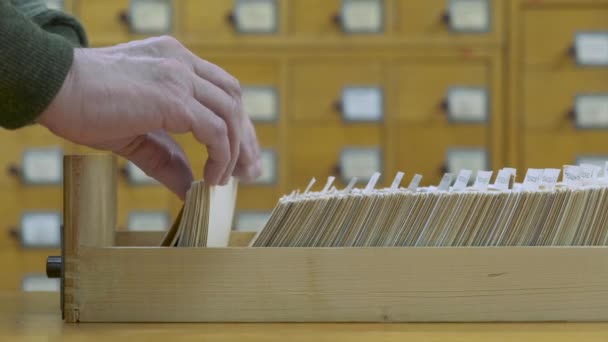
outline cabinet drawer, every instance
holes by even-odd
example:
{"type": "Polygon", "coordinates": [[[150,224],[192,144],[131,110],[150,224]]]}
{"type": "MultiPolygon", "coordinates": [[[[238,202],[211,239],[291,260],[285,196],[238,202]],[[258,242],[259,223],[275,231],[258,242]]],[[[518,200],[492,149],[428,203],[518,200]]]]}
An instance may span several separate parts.
{"type": "Polygon", "coordinates": [[[523,168],[560,168],[564,165],[571,165],[578,162],[584,162],[594,157],[608,159],[608,148],[605,143],[608,134],[602,132],[591,131],[587,132],[539,132],[527,133],[525,136],[525,143],[523,149],[523,168]]]}
{"type": "Polygon", "coordinates": [[[290,151],[288,157],[288,185],[287,192],[296,189],[304,190],[311,178],[316,178],[318,183],[315,188],[322,187],[329,176],[336,176],[335,186],[339,188],[345,186],[348,181],[342,179],[341,175],[349,175],[364,172],[364,177],[357,177],[365,182],[365,176],[369,177],[375,171],[383,172],[384,165],[383,146],[383,141],[381,137],[381,129],[374,126],[359,126],[345,127],[334,124],[323,125],[290,127],[288,132],[290,151]],[[378,159],[368,165],[353,165],[353,162],[347,159],[359,150],[365,152],[373,152],[378,159]],[[367,170],[354,170],[350,167],[359,167],[367,170]]]}
{"type": "MultiPolygon", "coordinates": [[[[289,112],[293,120],[297,121],[320,122],[336,124],[348,121],[345,111],[348,106],[343,100],[344,89],[350,88],[363,88],[376,89],[380,96],[378,103],[381,116],[386,112],[382,95],[384,91],[383,86],[382,67],[380,62],[371,60],[350,60],[347,64],[342,60],[320,60],[315,62],[299,62],[292,65],[290,72],[290,97],[289,112]]],[[[383,120],[380,116],[377,121],[383,120]]]]}
{"type": "Polygon", "coordinates": [[[290,11],[289,22],[290,34],[302,36],[321,36],[325,38],[329,36],[336,36],[341,35],[340,25],[335,19],[340,10],[340,0],[292,0],[289,5],[290,11]]]}
{"type": "Polygon", "coordinates": [[[489,145],[487,143],[487,134],[485,129],[481,127],[418,128],[409,126],[400,126],[395,138],[393,149],[394,153],[396,171],[406,172],[406,178],[410,179],[416,173],[423,175],[421,185],[437,185],[445,172],[459,172],[451,168],[467,167],[472,169],[483,167],[492,170],[499,166],[491,158],[489,145]]]}
{"type": "Polygon", "coordinates": [[[505,1],[499,0],[474,1],[466,0],[429,0],[425,1],[405,0],[394,1],[396,30],[399,36],[422,39],[439,39],[462,40],[473,42],[486,41],[490,39],[501,40],[501,28],[503,24],[503,13],[505,13],[505,1]]]}
{"type": "Polygon", "coordinates": [[[54,255],[60,255],[60,251],[55,249],[49,250],[25,251],[10,247],[4,248],[0,252],[1,261],[0,266],[3,270],[3,279],[0,283],[0,290],[11,291],[17,291],[21,290],[22,282],[25,276],[29,274],[45,274],[46,262],[47,256],[54,255]]]}
{"type": "MultiPolygon", "coordinates": [[[[523,96],[523,121],[526,128],[541,129],[563,129],[567,130],[576,125],[574,109],[576,96],[587,94],[598,94],[608,95],[608,69],[596,70],[587,69],[583,70],[573,70],[556,72],[540,71],[526,73],[524,77],[523,96]]],[[[595,119],[604,122],[607,118],[603,120],[599,117],[595,119]]]]}
{"type": "Polygon", "coordinates": [[[490,89],[488,87],[490,80],[488,69],[488,65],[480,61],[476,62],[461,61],[457,62],[433,61],[413,61],[394,66],[391,76],[398,89],[396,115],[399,121],[415,123],[438,124],[449,122],[457,123],[462,122],[469,122],[473,119],[478,122],[486,122],[489,116],[490,89]],[[461,101],[462,105],[471,108],[457,108],[455,101],[461,101]],[[450,93],[459,89],[463,91],[461,95],[450,93]],[[466,91],[472,94],[467,96],[466,91]]]}
{"type": "Polygon", "coordinates": [[[572,50],[575,42],[575,34],[579,32],[608,31],[608,4],[592,6],[588,5],[576,5],[574,1],[572,5],[553,5],[541,6],[525,9],[523,15],[523,59],[519,62],[530,68],[552,68],[550,69],[573,67],[576,63],[572,50]]]}
{"type": "Polygon", "coordinates": [[[166,0],[106,0],[102,1],[94,0],[74,0],[76,4],[77,14],[85,27],[92,46],[102,46],[115,44],[143,38],[147,36],[157,36],[165,34],[174,34],[176,13],[175,7],[180,1],[166,0]]]}
{"type": "Polygon", "coordinates": [[[276,204],[279,198],[284,194],[280,192],[281,160],[282,157],[276,147],[262,145],[261,152],[262,170],[262,174],[258,179],[251,183],[240,183],[237,198],[237,210],[258,210],[262,211],[271,210],[276,204]]]}

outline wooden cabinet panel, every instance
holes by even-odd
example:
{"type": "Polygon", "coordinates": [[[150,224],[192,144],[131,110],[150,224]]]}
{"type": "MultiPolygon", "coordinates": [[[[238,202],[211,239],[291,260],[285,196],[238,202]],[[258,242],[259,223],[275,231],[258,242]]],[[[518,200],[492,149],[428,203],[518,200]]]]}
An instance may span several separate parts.
{"type": "Polygon", "coordinates": [[[574,1],[569,5],[539,6],[523,10],[522,21],[523,28],[522,33],[523,59],[518,62],[527,67],[538,67],[554,69],[575,67],[575,60],[570,51],[574,43],[574,34],[579,31],[608,31],[608,4],[592,6],[588,5],[578,5],[574,1]]]}
{"type": "Polygon", "coordinates": [[[569,132],[532,132],[525,135],[525,145],[523,149],[523,167],[528,168],[562,168],[563,165],[571,165],[577,162],[579,157],[586,156],[608,156],[608,148],[605,142],[608,134],[604,132],[593,131],[583,132],[571,131],[569,132]]]}
{"type": "Polygon", "coordinates": [[[448,90],[452,87],[476,87],[487,88],[490,82],[488,67],[484,61],[448,61],[436,60],[434,61],[412,61],[396,65],[391,73],[391,85],[397,89],[397,104],[395,114],[399,121],[415,123],[436,124],[448,122],[446,107],[448,90]]]}
{"type": "MultiPolygon", "coordinates": [[[[351,59],[347,64],[343,60],[322,59],[315,61],[300,61],[294,62],[289,71],[289,92],[290,96],[289,111],[292,120],[334,124],[338,124],[343,122],[339,108],[343,88],[351,86],[366,86],[383,88],[382,66],[380,62],[372,60],[351,59]]],[[[383,109],[386,115],[386,108],[383,109]]]]}
{"type": "Polygon", "coordinates": [[[596,70],[587,69],[583,70],[573,70],[556,72],[542,71],[526,73],[523,78],[522,96],[523,102],[523,121],[526,128],[537,129],[570,129],[574,124],[572,113],[575,103],[575,96],[582,94],[608,94],[608,69],[596,70]]]}
{"type": "Polygon", "coordinates": [[[298,36],[322,36],[323,38],[342,35],[340,26],[333,18],[339,13],[340,7],[340,0],[292,0],[289,4],[290,8],[288,21],[291,34],[298,36]]]}
{"type": "Polygon", "coordinates": [[[233,5],[233,1],[221,0],[181,0],[181,26],[184,36],[188,39],[196,38],[202,41],[215,39],[219,37],[224,37],[234,35],[234,29],[227,17],[232,13],[233,5]]]}

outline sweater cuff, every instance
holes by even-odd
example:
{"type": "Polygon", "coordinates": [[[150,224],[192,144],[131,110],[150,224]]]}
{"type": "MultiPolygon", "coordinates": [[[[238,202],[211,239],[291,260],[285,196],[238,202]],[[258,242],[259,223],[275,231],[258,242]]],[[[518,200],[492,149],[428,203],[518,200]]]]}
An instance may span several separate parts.
{"type": "Polygon", "coordinates": [[[47,10],[31,18],[34,22],[44,30],[51,33],[59,35],[68,40],[75,47],[88,47],[88,41],[85,30],[78,20],[71,16],[60,11],[52,10],[47,10]]]}
{"type": "Polygon", "coordinates": [[[2,62],[0,65],[0,126],[9,129],[16,129],[32,123],[49,105],[61,88],[72,64],[73,58],[73,46],[65,39],[57,35],[47,33],[4,2],[0,0],[0,41],[2,62]]]}

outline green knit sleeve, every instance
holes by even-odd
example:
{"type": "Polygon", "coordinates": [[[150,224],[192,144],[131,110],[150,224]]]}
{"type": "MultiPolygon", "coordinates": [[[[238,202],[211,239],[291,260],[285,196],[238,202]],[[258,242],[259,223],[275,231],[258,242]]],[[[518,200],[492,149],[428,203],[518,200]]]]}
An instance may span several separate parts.
{"type": "Polygon", "coordinates": [[[16,129],[34,122],[35,118],[46,109],[62,86],[72,64],[73,58],[73,45],[66,39],[58,35],[49,33],[42,29],[18,10],[8,0],[0,0],[0,126],[9,129],[16,129]]]}

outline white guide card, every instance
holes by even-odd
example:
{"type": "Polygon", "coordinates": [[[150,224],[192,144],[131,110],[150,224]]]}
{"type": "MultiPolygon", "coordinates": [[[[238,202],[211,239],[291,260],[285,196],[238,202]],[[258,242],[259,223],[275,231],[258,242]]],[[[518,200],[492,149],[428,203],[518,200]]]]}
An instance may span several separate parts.
{"type": "Polygon", "coordinates": [[[128,218],[127,229],[130,231],[165,231],[170,227],[169,216],[166,212],[153,212],[133,212],[129,213],[128,218]]]}
{"type": "Polygon", "coordinates": [[[577,155],[575,164],[579,165],[586,164],[594,165],[600,167],[601,169],[598,175],[598,177],[604,177],[606,176],[604,168],[608,165],[608,155],[606,156],[578,156],[577,155]]]}
{"type": "Polygon", "coordinates": [[[449,0],[448,8],[449,18],[449,25],[451,30],[457,32],[485,32],[489,31],[490,23],[490,5],[489,0],[449,0]]]}
{"type": "Polygon", "coordinates": [[[259,178],[254,181],[254,184],[261,184],[268,185],[275,184],[277,179],[277,159],[276,152],[272,149],[262,149],[260,153],[261,167],[261,174],[259,178]]]}
{"type": "Polygon", "coordinates": [[[575,42],[574,46],[575,48],[576,60],[579,65],[598,66],[604,66],[608,65],[608,32],[580,32],[575,35],[575,42]]]}
{"type": "Polygon", "coordinates": [[[43,247],[52,248],[59,248],[61,243],[61,215],[57,212],[32,212],[22,214],[20,226],[21,243],[23,247],[30,248],[39,248],[43,247]]]}
{"type": "Polygon", "coordinates": [[[63,0],[45,0],[45,3],[48,9],[62,11],[64,6],[63,4],[63,0]]]}
{"type": "Polygon", "coordinates": [[[22,292],[60,292],[60,279],[52,279],[48,278],[45,274],[30,274],[22,277],[21,288],[22,292]]]}
{"type": "Polygon", "coordinates": [[[29,184],[57,184],[61,183],[63,175],[63,153],[61,149],[57,148],[37,148],[25,150],[22,156],[22,178],[24,183],[29,184]]]}
{"type": "Polygon", "coordinates": [[[472,173],[472,170],[468,170],[464,169],[460,170],[456,178],[456,180],[453,186],[453,190],[458,191],[464,190],[467,186],[471,177],[472,173]]]}
{"type": "Polygon", "coordinates": [[[542,182],[542,178],[544,173],[544,169],[536,169],[530,168],[527,172],[524,179],[523,186],[524,190],[528,190],[533,191],[538,190],[542,182]]]}
{"type": "Polygon", "coordinates": [[[378,87],[345,87],[342,92],[342,102],[343,119],[346,121],[359,121],[370,122],[381,121],[383,117],[383,99],[382,90],[378,87]]]}
{"type": "Polygon", "coordinates": [[[261,230],[266,224],[270,217],[270,213],[264,212],[239,212],[236,216],[236,220],[234,230],[239,231],[251,231],[253,232],[261,230]]]}
{"type": "Polygon", "coordinates": [[[473,170],[473,177],[476,177],[476,171],[488,169],[488,160],[486,151],[482,149],[452,148],[447,151],[446,162],[447,169],[449,173],[455,173],[463,169],[473,170]]]}
{"type": "Polygon", "coordinates": [[[579,95],[575,97],[575,104],[574,109],[576,126],[579,128],[608,128],[608,94],[604,95],[595,94],[591,95],[579,95]]]}
{"type": "Polygon", "coordinates": [[[277,4],[275,0],[235,0],[234,6],[234,12],[236,28],[237,31],[243,33],[272,33],[277,31],[277,4]]]}
{"type": "Polygon", "coordinates": [[[559,178],[561,171],[560,169],[556,169],[546,168],[548,169],[544,169],[541,184],[545,189],[553,190],[555,187],[559,178]]]}
{"type": "Polygon", "coordinates": [[[127,174],[130,183],[137,185],[150,184],[160,184],[155,179],[149,176],[142,170],[132,162],[128,161],[126,166],[127,174]]]}
{"type": "Polygon", "coordinates": [[[246,86],[242,88],[242,106],[245,113],[250,117],[252,121],[259,122],[269,122],[277,120],[278,116],[278,102],[276,89],[274,87],[266,86],[246,86]]]}
{"type": "Polygon", "coordinates": [[[380,149],[376,148],[348,148],[341,151],[340,162],[341,178],[345,184],[347,182],[351,179],[356,177],[360,182],[367,182],[374,173],[382,170],[382,159],[380,149]]]}
{"type": "Polygon", "coordinates": [[[343,32],[356,33],[375,33],[383,31],[383,0],[342,0],[340,15],[343,32]]]}
{"type": "Polygon", "coordinates": [[[487,122],[489,104],[488,103],[487,91],[485,88],[473,87],[452,87],[448,90],[447,97],[447,108],[449,121],[454,122],[487,122]]]}
{"type": "Polygon", "coordinates": [[[477,190],[478,191],[486,191],[490,182],[493,171],[484,171],[480,170],[477,172],[477,176],[473,185],[473,189],[477,190]]]}
{"type": "Polygon", "coordinates": [[[172,21],[172,15],[171,0],[131,0],[130,3],[129,14],[131,30],[136,33],[167,33],[171,31],[172,21]]]}

